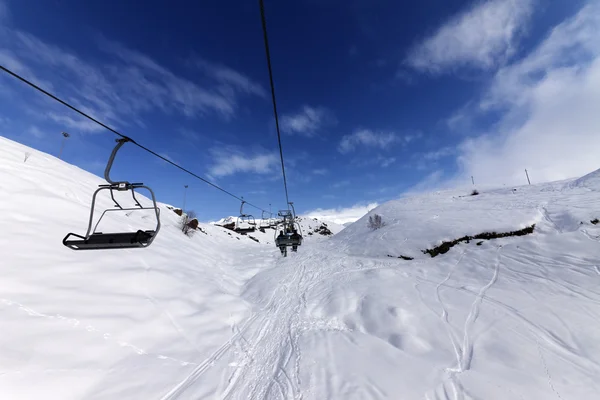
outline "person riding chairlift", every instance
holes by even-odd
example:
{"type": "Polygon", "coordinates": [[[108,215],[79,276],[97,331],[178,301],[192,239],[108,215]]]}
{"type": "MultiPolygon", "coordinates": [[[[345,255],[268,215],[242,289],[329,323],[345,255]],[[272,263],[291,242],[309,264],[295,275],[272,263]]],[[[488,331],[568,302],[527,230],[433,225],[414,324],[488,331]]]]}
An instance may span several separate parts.
{"type": "Polygon", "coordinates": [[[281,230],[277,238],[277,244],[282,254],[285,254],[285,250],[286,246],[284,244],[283,246],[279,245],[279,240],[284,238],[285,237],[284,232],[285,231],[281,230]]]}
{"type": "Polygon", "coordinates": [[[294,240],[294,244],[292,246],[292,251],[296,252],[298,247],[298,244],[296,243],[299,243],[301,239],[301,237],[298,233],[296,229],[293,229],[293,232],[290,238],[294,240]]]}

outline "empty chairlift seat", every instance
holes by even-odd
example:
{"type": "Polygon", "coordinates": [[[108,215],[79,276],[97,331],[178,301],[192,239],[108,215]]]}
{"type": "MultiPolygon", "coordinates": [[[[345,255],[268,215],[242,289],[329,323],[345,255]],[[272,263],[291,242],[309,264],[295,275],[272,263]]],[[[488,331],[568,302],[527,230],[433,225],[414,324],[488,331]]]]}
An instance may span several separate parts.
{"type": "Polygon", "coordinates": [[[111,154],[105,170],[104,176],[108,184],[102,185],[93,193],[87,231],[85,235],[71,233],[67,234],[63,240],[65,246],[73,250],[89,250],[143,248],[148,247],[155,239],[160,229],[160,210],[157,205],[155,195],[151,188],[141,183],[130,183],[126,181],[113,182],[110,177],[110,171],[118,150],[131,139],[125,138],[117,140],[117,144],[111,154]],[[155,228],[150,230],[141,230],[121,232],[97,232],[98,225],[107,213],[133,211],[135,210],[152,210],[156,220],[155,228]],[[97,195],[102,191],[109,191],[111,198],[115,204],[114,208],[105,210],[94,226],[94,214],[97,195]],[[135,206],[124,209],[114,196],[114,191],[121,192],[130,192],[135,206]],[[135,189],[145,189],[151,194],[152,206],[142,206],[135,196],[135,189]]]}

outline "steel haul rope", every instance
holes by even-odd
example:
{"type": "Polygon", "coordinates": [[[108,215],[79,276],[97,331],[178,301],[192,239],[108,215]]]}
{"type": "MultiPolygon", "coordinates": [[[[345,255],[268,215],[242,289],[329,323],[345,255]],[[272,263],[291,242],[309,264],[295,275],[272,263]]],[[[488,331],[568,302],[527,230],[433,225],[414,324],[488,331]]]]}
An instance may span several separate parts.
{"type": "MultiPolygon", "coordinates": [[[[0,69],[10,75],[42,93],[88,119],[99,125],[122,138],[127,139],[133,144],[145,151],[159,158],[164,161],[196,178],[230,196],[240,201],[243,201],[243,199],[232,193],[207,180],[195,173],[185,168],[150,149],[138,143],[134,140],[119,132],[107,125],[94,118],[51,93],[23,77],[12,71],[0,64],[0,69]]],[[[245,201],[248,205],[262,211],[267,211],[262,208],[245,201]]]]}
{"type": "Polygon", "coordinates": [[[286,199],[286,208],[289,204],[289,199],[287,183],[281,138],[275,91],[273,77],[271,59],[268,38],[264,6],[264,0],[259,0],[263,33],[265,48],[269,77],[272,99],[276,128],[277,133],[283,179],[286,199]]]}

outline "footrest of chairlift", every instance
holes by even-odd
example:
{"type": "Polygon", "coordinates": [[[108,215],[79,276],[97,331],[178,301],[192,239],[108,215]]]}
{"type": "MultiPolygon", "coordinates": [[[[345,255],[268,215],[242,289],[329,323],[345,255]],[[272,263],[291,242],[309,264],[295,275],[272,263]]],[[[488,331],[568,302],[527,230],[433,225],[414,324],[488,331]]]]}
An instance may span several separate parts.
{"type": "Polygon", "coordinates": [[[74,250],[89,250],[135,248],[142,248],[148,246],[156,232],[152,230],[148,231],[137,230],[137,232],[115,233],[94,233],[87,238],[70,232],[63,240],[64,245],[74,250]],[[69,239],[71,236],[79,238],[79,239],[69,239]]]}

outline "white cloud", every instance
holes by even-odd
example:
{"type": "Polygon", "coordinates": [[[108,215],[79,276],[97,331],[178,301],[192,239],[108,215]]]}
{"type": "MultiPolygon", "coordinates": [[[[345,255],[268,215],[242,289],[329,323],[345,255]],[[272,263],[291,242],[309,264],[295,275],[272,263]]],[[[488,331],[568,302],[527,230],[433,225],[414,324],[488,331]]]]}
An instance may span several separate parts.
{"type": "Polygon", "coordinates": [[[312,172],[313,174],[318,175],[324,175],[328,174],[329,171],[326,169],[314,169],[312,172]]]}
{"type": "Polygon", "coordinates": [[[379,156],[377,160],[381,167],[385,168],[391,165],[396,162],[396,158],[394,157],[387,157],[379,156]]]}
{"type": "MultiPolygon", "coordinates": [[[[53,45],[29,33],[14,29],[6,25],[0,27],[0,62],[10,68],[48,89],[89,114],[114,126],[136,123],[140,126],[142,117],[154,113],[177,114],[192,118],[215,115],[228,119],[236,114],[242,98],[252,96],[266,97],[266,93],[261,86],[242,74],[225,66],[205,62],[205,67],[201,69],[203,76],[193,81],[175,74],[146,55],[101,38],[97,41],[100,49],[105,52],[102,61],[86,59],[71,50],[53,45]]],[[[43,103],[31,94],[32,101],[42,104],[46,111],[69,116],[71,112],[60,106],[48,102],[43,103]]],[[[16,86],[3,86],[2,90],[13,89],[11,97],[18,99],[16,86]]],[[[86,125],[81,125],[87,131],[94,130],[86,125]]],[[[72,129],[77,129],[79,124],[72,124],[72,129]]]]}
{"type": "Polygon", "coordinates": [[[257,153],[250,155],[238,148],[230,146],[215,148],[209,150],[213,159],[213,163],[209,169],[210,176],[220,177],[232,175],[238,173],[246,173],[269,174],[275,172],[279,164],[279,156],[275,153],[257,153]]]}
{"type": "Polygon", "coordinates": [[[343,188],[341,187],[349,186],[351,182],[348,180],[344,180],[342,181],[336,182],[332,184],[331,183],[331,188],[336,189],[343,188]]]}
{"type": "Polygon", "coordinates": [[[316,209],[303,214],[309,218],[317,218],[321,220],[333,222],[339,224],[344,224],[354,222],[356,221],[365,215],[371,210],[375,208],[380,204],[377,203],[371,203],[367,205],[359,204],[346,208],[316,209]]]}
{"type": "Polygon", "coordinates": [[[448,68],[467,66],[483,69],[489,69],[494,67],[511,57],[515,52],[516,43],[525,31],[527,23],[531,15],[534,0],[486,0],[475,4],[469,9],[455,16],[438,29],[434,34],[416,45],[409,53],[405,61],[409,65],[418,70],[436,73],[441,73],[448,68]]]}
{"type": "Polygon", "coordinates": [[[399,140],[399,138],[395,133],[389,132],[377,132],[367,129],[361,129],[356,131],[352,134],[343,136],[338,146],[339,153],[348,153],[355,150],[359,146],[381,148],[379,149],[384,149],[393,143],[399,140]]]}
{"type": "Polygon", "coordinates": [[[74,129],[78,132],[96,132],[103,131],[106,129],[101,126],[87,119],[78,115],[72,117],[66,114],[59,114],[52,112],[50,112],[45,115],[58,124],[69,128],[74,129]]]}
{"type": "MultiPolygon", "coordinates": [[[[169,161],[176,164],[180,164],[179,163],[170,153],[164,152],[160,152],[159,155],[169,161]]],[[[164,164],[164,160],[159,160],[159,162],[163,162],[164,164]]]]}
{"type": "Polygon", "coordinates": [[[33,136],[38,139],[44,138],[46,135],[46,133],[41,130],[37,127],[36,126],[32,126],[28,128],[27,133],[31,134],[33,136]]]}
{"type": "Polygon", "coordinates": [[[405,195],[412,194],[419,194],[425,192],[429,192],[440,189],[446,188],[451,185],[446,181],[443,180],[444,176],[444,172],[441,170],[435,170],[427,175],[426,177],[417,184],[410,188],[404,192],[405,195]]]}
{"type": "Polygon", "coordinates": [[[282,132],[290,134],[297,134],[308,137],[314,136],[317,133],[325,126],[335,124],[336,120],[332,113],[324,107],[312,107],[304,105],[300,111],[294,114],[286,114],[281,117],[281,128],[282,132]]]}
{"type": "Polygon", "coordinates": [[[443,147],[437,150],[422,154],[420,157],[425,160],[430,161],[437,161],[441,159],[442,158],[450,156],[456,153],[456,149],[452,147],[448,146],[447,147],[443,147]]]}
{"type": "Polygon", "coordinates": [[[210,62],[201,58],[196,57],[194,60],[194,64],[203,70],[211,77],[221,84],[220,90],[226,93],[229,91],[236,91],[254,95],[265,98],[267,97],[267,93],[261,85],[253,81],[246,76],[224,65],[210,62]]]}
{"type": "Polygon", "coordinates": [[[555,27],[545,40],[525,58],[498,71],[489,91],[485,95],[480,106],[483,111],[501,112],[502,116],[497,125],[484,134],[464,141],[459,148],[458,161],[462,171],[457,180],[470,183],[470,175],[475,176],[476,182],[483,184],[527,184],[524,169],[528,169],[533,182],[549,181],[579,176],[600,168],[598,153],[600,146],[600,113],[596,110],[600,100],[600,2],[594,1],[583,8],[578,14],[555,27]]]}

